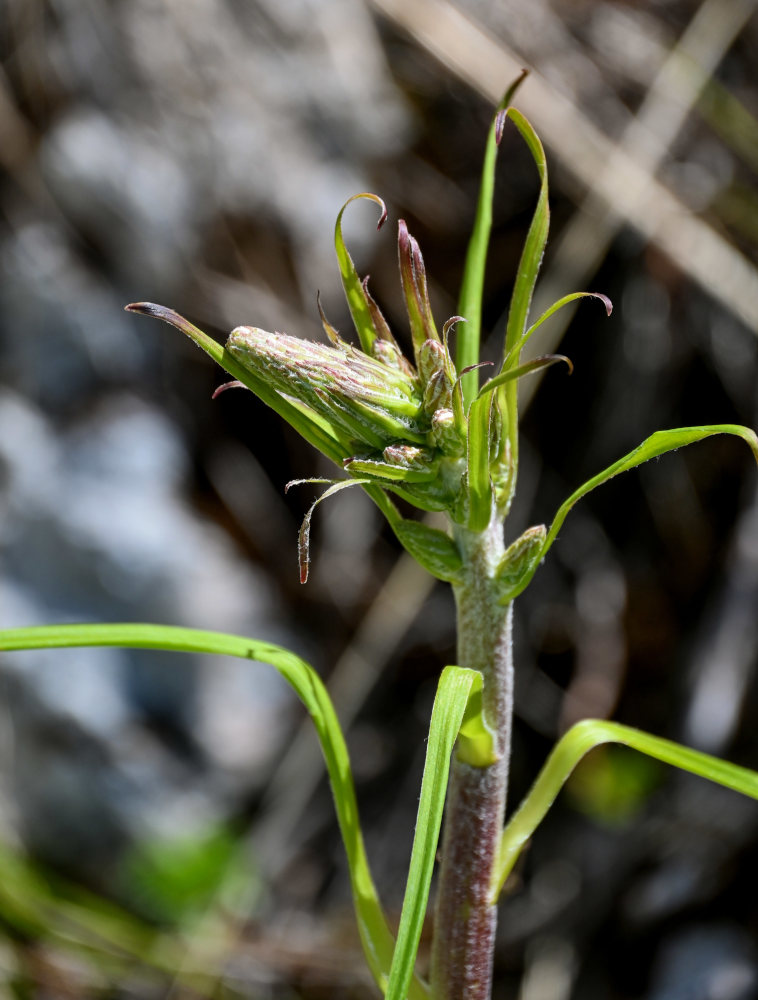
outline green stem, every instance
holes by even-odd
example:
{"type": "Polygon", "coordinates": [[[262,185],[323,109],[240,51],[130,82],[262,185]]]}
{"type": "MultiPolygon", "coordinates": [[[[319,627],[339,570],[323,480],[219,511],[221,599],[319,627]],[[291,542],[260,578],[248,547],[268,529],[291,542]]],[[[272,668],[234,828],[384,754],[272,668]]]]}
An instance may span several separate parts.
{"type": "Polygon", "coordinates": [[[493,576],[503,549],[502,526],[495,518],[484,532],[474,533],[458,529],[457,540],[464,557],[464,581],[454,587],[458,620],[458,663],[483,673],[483,717],[494,738],[495,753],[492,762],[480,768],[457,758],[453,762],[443,840],[432,954],[431,987],[434,1000],[490,1000],[496,912],[492,891],[506,800],[513,698],[513,677],[511,631],[511,606],[499,606],[493,576]]]}

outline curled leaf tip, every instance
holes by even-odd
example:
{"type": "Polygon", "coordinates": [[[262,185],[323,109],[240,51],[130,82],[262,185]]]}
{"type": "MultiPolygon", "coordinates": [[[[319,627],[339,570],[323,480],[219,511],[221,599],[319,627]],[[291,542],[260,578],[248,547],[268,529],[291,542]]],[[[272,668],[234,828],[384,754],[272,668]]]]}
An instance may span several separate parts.
{"type": "Polygon", "coordinates": [[[561,361],[567,364],[568,370],[568,374],[570,375],[573,373],[574,367],[573,363],[569,357],[562,355],[548,355],[545,359],[549,358],[552,363],[556,363],[561,361]]]}
{"type": "Polygon", "coordinates": [[[211,399],[214,400],[221,394],[229,389],[236,388],[247,388],[244,383],[238,380],[232,380],[218,386],[213,393],[211,399]]]}
{"type": "Polygon", "coordinates": [[[456,315],[449,318],[443,325],[443,338],[447,337],[450,331],[457,323],[461,322],[466,323],[467,321],[465,317],[456,315]]]}
{"type": "Polygon", "coordinates": [[[131,312],[159,319],[170,324],[194,340],[198,334],[202,336],[195,326],[174,310],[158,304],[147,302],[140,302],[127,305],[124,310],[131,312]]]}
{"type": "Polygon", "coordinates": [[[611,316],[613,309],[613,304],[609,297],[601,293],[591,293],[596,297],[602,301],[604,305],[606,310],[607,316],[611,316]]]}
{"type": "Polygon", "coordinates": [[[381,229],[387,219],[388,215],[386,205],[382,198],[375,194],[370,192],[361,192],[350,197],[343,206],[338,216],[338,225],[340,225],[342,215],[346,207],[355,200],[366,199],[374,202],[380,209],[381,214],[377,226],[377,230],[381,229]]]}
{"type": "Polygon", "coordinates": [[[125,311],[162,318],[168,312],[173,312],[165,307],[149,302],[138,302],[129,304],[124,307],[125,311]]]}

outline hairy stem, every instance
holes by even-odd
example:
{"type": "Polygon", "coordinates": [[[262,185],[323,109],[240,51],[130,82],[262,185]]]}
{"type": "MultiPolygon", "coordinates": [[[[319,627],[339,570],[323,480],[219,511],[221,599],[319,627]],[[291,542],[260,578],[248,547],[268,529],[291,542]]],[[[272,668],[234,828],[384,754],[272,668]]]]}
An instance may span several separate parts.
{"type": "Polygon", "coordinates": [[[513,699],[513,677],[511,635],[511,606],[499,606],[492,578],[503,549],[501,524],[494,520],[484,532],[475,534],[458,529],[457,540],[465,557],[466,577],[455,589],[458,620],[458,664],[483,672],[483,719],[495,736],[496,759],[489,766],[477,767],[456,759],[453,763],[447,806],[436,909],[431,978],[433,1000],[490,1000],[496,918],[492,889],[499,842],[503,824],[507,786],[513,699]]]}

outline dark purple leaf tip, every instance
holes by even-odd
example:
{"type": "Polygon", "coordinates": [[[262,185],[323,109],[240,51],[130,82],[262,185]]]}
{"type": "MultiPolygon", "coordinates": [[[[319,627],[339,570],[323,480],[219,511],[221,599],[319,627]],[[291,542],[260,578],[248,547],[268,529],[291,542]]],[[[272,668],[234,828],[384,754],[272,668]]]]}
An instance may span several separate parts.
{"type": "Polygon", "coordinates": [[[131,303],[125,306],[125,311],[151,316],[158,318],[165,318],[166,314],[174,311],[154,303],[146,302],[131,303]]]}

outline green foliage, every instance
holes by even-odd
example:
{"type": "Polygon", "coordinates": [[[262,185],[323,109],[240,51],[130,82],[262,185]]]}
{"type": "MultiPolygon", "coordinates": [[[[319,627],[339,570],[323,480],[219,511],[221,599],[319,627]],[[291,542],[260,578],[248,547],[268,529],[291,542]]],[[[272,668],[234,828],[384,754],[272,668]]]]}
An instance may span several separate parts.
{"type": "Polygon", "coordinates": [[[651,758],[676,767],[758,800],[758,773],[724,761],[665,739],[613,722],[589,719],[576,724],[557,743],[531,789],[507,824],[503,833],[493,894],[497,899],[521,851],[542,820],[575,767],[590,750],[605,743],[619,743],[645,754],[651,758]]]}
{"type": "Polygon", "coordinates": [[[457,759],[474,767],[486,767],[496,762],[497,758],[494,735],[484,720],[482,692],[482,675],[477,672],[470,691],[465,714],[459,730],[456,752],[457,759]]]}
{"type": "Polygon", "coordinates": [[[481,685],[481,676],[472,671],[449,665],[442,671],[432,714],[420,800],[408,878],[399,927],[397,943],[386,993],[387,1000],[403,1000],[407,996],[425,915],[441,825],[452,750],[462,723],[472,689],[481,685]]]}
{"type": "MultiPolygon", "coordinates": [[[[497,152],[502,137],[503,113],[509,106],[519,87],[528,74],[524,70],[506,92],[494,114],[487,138],[476,215],[469,242],[459,298],[459,312],[466,322],[464,327],[458,334],[456,361],[459,372],[479,362],[481,331],[482,304],[487,256],[492,222],[492,206],[494,193],[497,152]]],[[[476,377],[473,372],[461,376],[464,405],[468,406],[476,394],[476,377]]]]}
{"type": "Polygon", "coordinates": [[[555,516],[539,553],[530,570],[502,601],[511,600],[528,586],[540,562],[554,542],[570,510],[580,499],[599,486],[620,474],[668,452],[718,434],[727,434],[742,438],[749,445],[758,463],[758,437],[752,430],[739,425],[721,424],[672,429],[655,432],[631,452],[589,480],[572,494],[561,506],[555,516]]]}
{"type": "Polygon", "coordinates": [[[529,528],[507,548],[497,569],[496,579],[500,592],[500,603],[507,603],[522,589],[524,581],[533,575],[542,557],[547,530],[543,524],[529,528]]]}
{"type": "MultiPolygon", "coordinates": [[[[152,839],[139,843],[125,858],[120,870],[132,893],[136,893],[141,910],[152,919],[171,924],[182,924],[203,913],[229,880],[229,874],[233,869],[238,848],[236,839],[229,830],[221,828],[188,835],[152,839]]],[[[246,877],[249,881],[252,874],[248,863],[246,877]]]]}
{"type": "Polygon", "coordinates": [[[263,378],[242,365],[218,343],[175,311],[152,303],[143,302],[127,305],[125,310],[160,319],[181,331],[236,379],[252,391],[292,426],[306,440],[333,461],[340,463],[346,455],[337,438],[328,424],[316,414],[304,412],[281,394],[263,378]]]}
{"type": "Polygon", "coordinates": [[[492,400],[488,394],[474,399],[469,411],[467,463],[468,508],[467,527],[474,532],[481,532],[486,528],[492,515],[492,505],[493,493],[490,472],[490,427],[492,407],[492,400]]]}
{"type": "Polygon", "coordinates": [[[459,550],[449,535],[442,531],[420,522],[402,518],[394,527],[397,536],[406,549],[431,575],[440,580],[451,583],[461,582],[463,563],[459,550]]]}
{"type": "Polygon", "coordinates": [[[383,201],[377,196],[370,193],[361,193],[350,197],[338,214],[335,226],[335,248],[341,277],[351,316],[360,340],[361,346],[366,355],[372,356],[372,350],[377,337],[382,337],[382,328],[374,322],[367,292],[358,275],[351,257],[344,242],[342,231],[342,218],[345,210],[349,204],[357,199],[369,199],[380,207],[381,213],[377,228],[381,228],[387,218],[387,211],[383,201]]]}
{"type": "MultiPolygon", "coordinates": [[[[310,518],[319,501],[353,484],[362,487],[379,507],[405,549],[434,576],[455,586],[459,598],[475,572],[464,543],[504,519],[515,489],[518,460],[517,380],[567,358],[555,354],[521,363],[521,352],[535,331],[562,307],[582,297],[600,298],[610,316],[611,302],[600,293],[580,292],[565,295],[528,326],[531,303],[549,229],[548,178],[544,149],[529,121],[509,104],[524,75],[507,92],[495,114],[487,142],[480,194],[459,300],[462,319],[454,365],[448,347],[448,332],[459,316],[447,321],[440,338],[431,308],[422,250],[401,220],[397,229],[400,275],[413,345],[413,364],[405,356],[355,267],[343,239],[342,218],[347,205],[357,198],[373,200],[381,210],[380,227],[387,216],[383,201],[369,192],[356,195],[341,208],[335,225],[335,249],[344,290],[361,349],[345,343],[318,306],[329,346],[248,327],[236,328],[225,349],[174,311],[145,302],[126,308],[159,318],[180,329],[243,385],[250,389],[349,477],[330,484],[304,517],[299,544],[301,581],[307,580],[310,518]],[[501,369],[477,391],[484,272],[491,226],[497,148],[507,119],[515,125],[533,158],[540,178],[539,196],[517,270],[506,326],[501,369]],[[425,511],[446,512],[450,532],[402,517],[390,493],[425,511]]],[[[223,654],[270,664],[288,681],[309,712],[321,743],[346,853],[357,923],[366,959],[376,983],[390,1000],[424,1000],[429,991],[414,970],[438,843],[451,757],[456,742],[458,759],[472,767],[487,767],[494,763],[496,742],[484,719],[486,673],[449,665],[442,673],[433,710],[408,879],[396,943],[383,912],[365,853],[346,743],[324,685],[310,665],[284,648],[242,637],[159,625],[114,624],[49,626],[0,632],[0,650],[87,646],[115,646],[223,654]]],[[[573,727],[556,745],[534,785],[503,831],[490,893],[495,902],[522,848],[583,756],[601,744],[615,742],[758,799],[758,774],[611,721],[586,720],[573,727]]],[[[758,461],[758,438],[750,428],[721,424],[660,431],[576,490],[559,508],[550,527],[532,526],[503,552],[498,545],[479,587],[492,603],[508,604],[528,586],[574,504],[597,486],[651,459],[718,433],[745,439],[758,461]]],[[[229,835],[219,830],[208,839],[184,839],[149,845],[129,864],[161,917],[179,921],[198,912],[222,883],[235,847],[229,835]]],[[[583,793],[585,806],[606,819],[629,814],[649,788],[644,770],[629,765],[625,757],[606,755],[583,793]]],[[[21,933],[37,933],[44,887],[8,861],[5,873],[24,898],[14,908],[12,895],[0,893],[5,919],[21,933]]]]}
{"type": "Polygon", "coordinates": [[[536,330],[548,319],[567,304],[583,298],[596,298],[603,302],[606,309],[606,314],[610,317],[613,307],[609,298],[599,293],[585,292],[576,292],[564,296],[549,307],[517,340],[506,356],[506,367],[509,362],[516,361],[520,356],[521,351],[536,330]]]}
{"type": "MultiPolygon", "coordinates": [[[[333,792],[339,825],[347,855],[354,903],[359,932],[368,964],[377,983],[382,986],[388,976],[394,948],[394,940],[387,924],[371,874],[360,827],[354,786],[346,744],[331,701],[322,682],[312,667],[293,653],[276,645],[227,634],[168,626],[141,624],[48,625],[0,632],[0,650],[7,651],[55,647],[111,646],[222,654],[269,664],[289,683],[305,706],[316,728],[333,792]]],[[[426,994],[420,983],[414,982],[408,996],[415,1000],[426,994]]]]}

